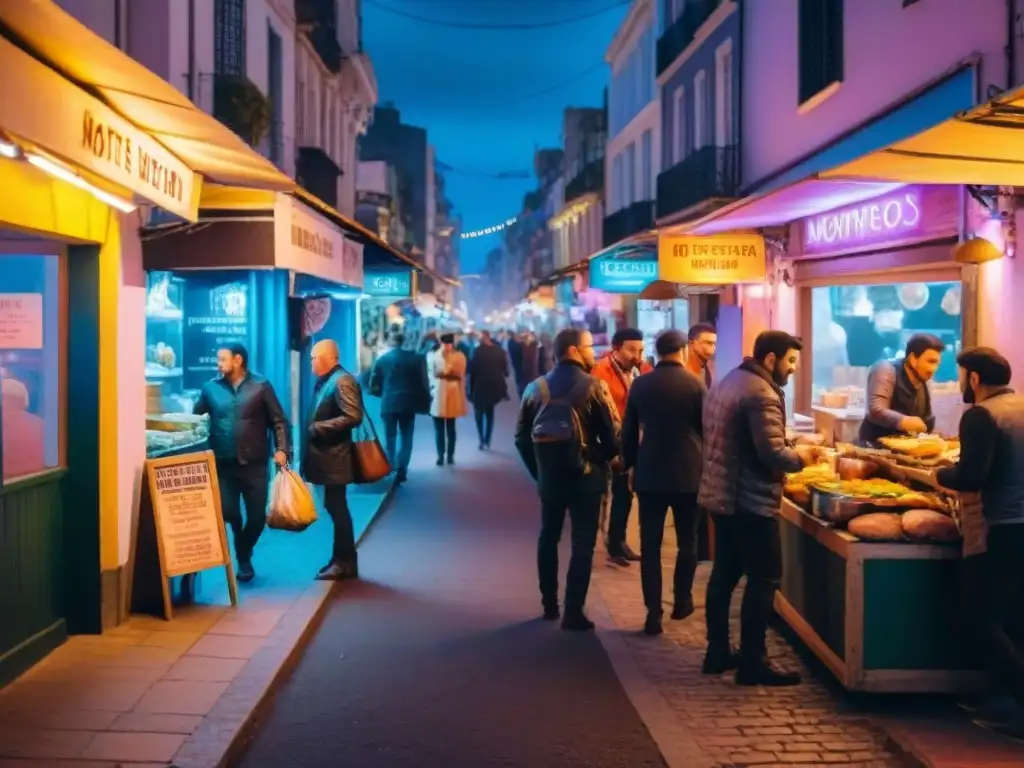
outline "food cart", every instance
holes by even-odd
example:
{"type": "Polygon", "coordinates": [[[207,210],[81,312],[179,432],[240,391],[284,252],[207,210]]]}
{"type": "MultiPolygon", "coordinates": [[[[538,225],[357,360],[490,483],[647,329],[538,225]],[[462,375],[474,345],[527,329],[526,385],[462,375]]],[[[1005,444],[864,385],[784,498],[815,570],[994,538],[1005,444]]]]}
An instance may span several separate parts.
{"type": "MultiPolygon", "coordinates": [[[[959,620],[959,541],[949,534],[949,526],[940,526],[942,543],[929,539],[929,531],[915,526],[912,536],[900,530],[900,521],[913,522],[907,509],[930,508],[933,514],[943,509],[953,518],[957,513],[956,500],[886,479],[863,482],[851,474],[904,477],[899,462],[879,451],[871,452],[870,465],[859,450],[848,446],[839,449],[848,456],[837,459],[835,467],[825,465],[788,477],[780,519],[784,578],[775,599],[776,611],[847,689],[872,692],[963,692],[983,689],[988,680],[975,659],[968,657],[959,620]],[[870,518],[877,515],[882,523],[896,521],[896,531],[884,539],[869,538],[870,518]],[[858,536],[846,528],[859,517],[864,535],[858,536]]],[[[922,509],[915,519],[928,516],[922,509]]]]}

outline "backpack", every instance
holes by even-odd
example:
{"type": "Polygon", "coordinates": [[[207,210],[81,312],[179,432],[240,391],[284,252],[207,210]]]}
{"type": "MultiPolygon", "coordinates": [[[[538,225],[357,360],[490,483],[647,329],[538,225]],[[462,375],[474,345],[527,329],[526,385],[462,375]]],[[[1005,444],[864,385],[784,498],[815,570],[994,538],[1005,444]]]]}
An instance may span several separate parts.
{"type": "Polygon", "coordinates": [[[561,472],[578,473],[586,468],[586,442],[577,407],[586,397],[592,384],[589,378],[577,383],[564,397],[552,398],[547,379],[543,376],[535,381],[542,401],[534,419],[531,436],[539,463],[543,464],[545,469],[561,472]]]}

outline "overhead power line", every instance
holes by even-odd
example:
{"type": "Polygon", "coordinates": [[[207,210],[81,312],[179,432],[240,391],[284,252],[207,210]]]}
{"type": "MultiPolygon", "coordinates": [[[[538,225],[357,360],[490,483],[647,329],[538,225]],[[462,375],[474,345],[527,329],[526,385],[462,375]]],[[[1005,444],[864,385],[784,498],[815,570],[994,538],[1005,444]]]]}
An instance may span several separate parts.
{"type": "Polygon", "coordinates": [[[450,28],[484,30],[513,30],[526,31],[550,28],[572,24],[592,18],[629,4],[633,0],[621,0],[573,17],[547,21],[507,23],[467,22],[438,19],[427,17],[412,13],[372,0],[366,0],[366,4],[391,14],[426,24],[450,28]]]}
{"type": "Polygon", "coordinates": [[[474,105],[474,108],[479,107],[490,108],[512,106],[534,100],[558,91],[583,79],[607,65],[604,61],[600,61],[583,71],[563,81],[559,82],[539,91],[524,95],[520,97],[499,102],[480,102],[474,105]]]}

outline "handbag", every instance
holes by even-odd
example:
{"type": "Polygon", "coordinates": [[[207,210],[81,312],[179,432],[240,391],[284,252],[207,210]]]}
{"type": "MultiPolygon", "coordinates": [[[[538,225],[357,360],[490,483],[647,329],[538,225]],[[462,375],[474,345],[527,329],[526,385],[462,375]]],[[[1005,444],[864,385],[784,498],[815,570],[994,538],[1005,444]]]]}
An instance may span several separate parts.
{"type": "Polygon", "coordinates": [[[360,391],[360,401],[364,416],[363,421],[356,429],[352,445],[354,480],[354,484],[370,484],[375,483],[389,476],[392,470],[389,460],[379,441],[374,423],[366,410],[362,392],[360,391]]]}

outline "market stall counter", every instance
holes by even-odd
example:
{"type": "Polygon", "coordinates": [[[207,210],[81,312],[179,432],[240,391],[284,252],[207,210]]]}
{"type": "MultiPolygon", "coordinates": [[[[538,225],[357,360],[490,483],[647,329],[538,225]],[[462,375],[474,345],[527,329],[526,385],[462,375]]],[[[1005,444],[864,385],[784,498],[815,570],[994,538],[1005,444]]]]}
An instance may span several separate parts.
{"type": "Polygon", "coordinates": [[[844,480],[835,466],[825,464],[788,478],[780,519],[784,578],[775,599],[775,610],[847,690],[899,693],[983,691],[989,679],[969,653],[960,619],[960,544],[955,522],[957,501],[878,477],[869,479],[862,476],[887,472],[885,464],[838,458],[844,480]]]}

